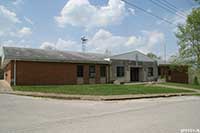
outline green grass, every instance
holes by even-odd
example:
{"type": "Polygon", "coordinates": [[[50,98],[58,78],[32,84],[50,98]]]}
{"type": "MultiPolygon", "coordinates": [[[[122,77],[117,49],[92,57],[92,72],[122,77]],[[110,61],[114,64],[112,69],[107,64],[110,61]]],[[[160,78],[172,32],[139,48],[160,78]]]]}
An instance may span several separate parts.
{"type": "Polygon", "coordinates": [[[193,94],[193,96],[200,96],[200,94],[193,94]]]}
{"type": "Polygon", "coordinates": [[[161,83],[161,84],[174,86],[181,87],[190,88],[195,89],[199,89],[200,91],[200,85],[187,84],[179,83],[172,83],[166,82],[168,83],[161,83]]]}
{"type": "Polygon", "coordinates": [[[168,93],[174,93],[189,92],[193,92],[191,91],[177,89],[167,88],[163,88],[154,86],[136,85],[117,85],[109,84],[105,84],[103,85],[72,85],[54,86],[14,86],[13,89],[17,91],[22,91],[39,92],[50,93],[69,94],[90,95],[117,95],[136,94],[149,94],[168,93]]]}

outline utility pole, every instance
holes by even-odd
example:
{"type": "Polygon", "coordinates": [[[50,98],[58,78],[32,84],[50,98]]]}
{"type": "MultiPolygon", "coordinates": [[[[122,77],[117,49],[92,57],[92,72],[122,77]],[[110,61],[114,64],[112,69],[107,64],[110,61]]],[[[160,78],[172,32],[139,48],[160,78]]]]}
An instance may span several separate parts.
{"type": "Polygon", "coordinates": [[[167,62],[167,60],[166,57],[167,59],[166,55],[167,57],[166,52],[166,45],[165,40],[163,40],[164,52],[164,62],[166,65],[167,62]]]}

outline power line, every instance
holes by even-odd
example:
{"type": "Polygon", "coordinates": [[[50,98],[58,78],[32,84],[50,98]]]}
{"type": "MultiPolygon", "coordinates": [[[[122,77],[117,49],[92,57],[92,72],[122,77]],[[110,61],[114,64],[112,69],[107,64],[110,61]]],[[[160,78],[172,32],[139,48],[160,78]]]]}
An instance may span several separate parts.
{"type": "Polygon", "coordinates": [[[147,14],[148,14],[158,19],[165,21],[166,23],[174,25],[174,24],[166,19],[163,18],[157,15],[150,12],[149,12],[143,8],[140,7],[136,5],[125,0],[120,0],[122,1],[129,5],[134,7],[146,13],[147,14]]]}
{"type": "Polygon", "coordinates": [[[166,0],[163,0],[158,2],[162,3],[171,9],[180,14],[184,16],[185,17],[187,17],[187,13],[186,15],[183,11],[178,10],[178,8],[166,0]]]}
{"type": "MultiPolygon", "coordinates": [[[[172,13],[173,14],[174,14],[174,10],[173,8],[173,12],[171,8],[164,6],[162,2],[158,1],[157,2],[153,0],[150,0],[150,2],[151,2],[159,7],[160,7],[172,13]]],[[[182,15],[178,13],[176,14],[180,17],[186,18],[187,17],[182,15]]],[[[165,3],[165,5],[166,5],[166,4],[165,3]]],[[[176,10],[175,11],[176,13],[176,10]]]]}

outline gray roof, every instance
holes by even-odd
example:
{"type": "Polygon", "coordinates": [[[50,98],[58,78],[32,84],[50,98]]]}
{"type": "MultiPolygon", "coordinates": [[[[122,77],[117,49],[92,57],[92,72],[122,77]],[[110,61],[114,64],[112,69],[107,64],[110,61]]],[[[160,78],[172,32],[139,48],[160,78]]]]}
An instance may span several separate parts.
{"type": "Polygon", "coordinates": [[[87,63],[97,63],[108,64],[109,62],[104,60],[105,57],[106,59],[106,56],[102,54],[90,53],[75,52],[67,51],[49,50],[38,49],[28,48],[9,47],[3,47],[3,50],[4,60],[18,60],[35,61],[39,61],[58,62],[68,62],[87,63]]]}
{"type": "Polygon", "coordinates": [[[156,61],[150,58],[144,54],[138,51],[133,51],[131,52],[130,52],[122,54],[111,56],[110,59],[119,60],[124,60],[135,61],[150,62],[154,62],[156,61]]]}

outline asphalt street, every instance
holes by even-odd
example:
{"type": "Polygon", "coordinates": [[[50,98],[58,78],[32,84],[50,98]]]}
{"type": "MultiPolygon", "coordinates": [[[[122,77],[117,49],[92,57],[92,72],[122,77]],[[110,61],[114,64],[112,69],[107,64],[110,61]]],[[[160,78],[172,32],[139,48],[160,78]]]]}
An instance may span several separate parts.
{"type": "Polygon", "coordinates": [[[0,133],[22,133],[20,132],[29,133],[46,133],[95,133],[181,133],[181,129],[200,129],[200,97],[196,96],[163,98],[117,101],[91,101],[69,100],[61,100],[42,98],[35,98],[31,97],[0,94],[0,133]]]}

